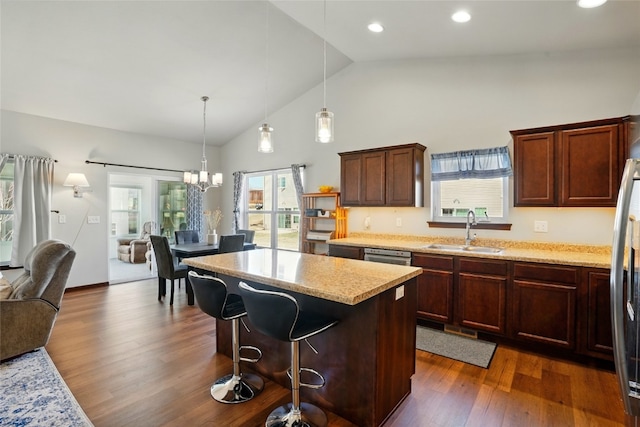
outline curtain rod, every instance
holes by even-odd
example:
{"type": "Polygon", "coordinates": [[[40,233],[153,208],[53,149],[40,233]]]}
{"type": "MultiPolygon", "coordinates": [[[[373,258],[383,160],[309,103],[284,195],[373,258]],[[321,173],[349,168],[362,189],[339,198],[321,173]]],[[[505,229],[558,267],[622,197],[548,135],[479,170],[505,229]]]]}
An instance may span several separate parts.
{"type": "MultiPolygon", "coordinates": [[[[288,167],[282,168],[276,168],[259,170],[249,171],[243,171],[241,172],[248,173],[256,173],[281,170],[291,169],[291,166],[288,167]]],[[[297,165],[304,169],[308,165],[304,164],[300,164],[302,165],[297,165]]]]}
{"type": "Polygon", "coordinates": [[[162,168],[148,167],[132,165],[119,164],[103,162],[97,162],[93,161],[87,160],[84,162],[87,164],[96,164],[104,166],[102,167],[110,166],[114,166],[132,168],[140,169],[153,170],[172,172],[182,173],[185,171],[179,170],[168,169],[162,168]]]}
{"type": "MultiPolygon", "coordinates": [[[[8,154],[8,159],[13,160],[14,160],[16,155],[12,154],[8,154]]],[[[58,162],[58,160],[54,159],[53,158],[54,162],[58,162]]],[[[39,156],[38,156],[36,157],[41,157],[39,156]]]]}

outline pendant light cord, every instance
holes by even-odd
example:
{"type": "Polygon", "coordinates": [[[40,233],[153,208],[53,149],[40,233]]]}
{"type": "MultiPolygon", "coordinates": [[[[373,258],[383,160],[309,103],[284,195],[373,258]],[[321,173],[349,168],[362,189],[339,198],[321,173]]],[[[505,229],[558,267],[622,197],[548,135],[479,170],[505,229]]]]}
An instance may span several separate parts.
{"type": "Polygon", "coordinates": [[[264,112],[265,118],[264,123],[267,123],[267,109],[268,89],[269,67],[269,1],[265,2],[266,8],[266,15],[265,38],[266,42],[265,55],[265,89],[264,108],[264,112]]]}
{"type": "Polygon", "coordinates": [[[327,35],[326,28],[326,0],[324,0],[323,6],[324,10],[323,11],[323,44],[323,107],[326,108],[326,33],[327,35]]]}

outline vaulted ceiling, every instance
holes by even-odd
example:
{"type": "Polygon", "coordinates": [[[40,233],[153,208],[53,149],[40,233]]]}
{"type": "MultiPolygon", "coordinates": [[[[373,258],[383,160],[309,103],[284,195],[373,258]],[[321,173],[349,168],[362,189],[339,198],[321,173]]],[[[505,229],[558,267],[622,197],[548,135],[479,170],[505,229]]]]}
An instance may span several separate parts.
{"type": "Polygon", "coordinates": [[[536,1],[469,1],[329,0],[326,4],[326,28],[323,19],[323,2],[318,0],[230,1],[0,1],[0,105],[2,109],[119,130],[171,138],[198,143],[202,134],[202,95],[209,95],[207,143],[220,145],[263,120],[265,112],[265,92],[268,96],[267,111],[274,111],[323,82],[323,36],[327,41],[327,73],[328,77],[354,62],[473,56],[510,55],[640,46],[640,1],[611,0],[596,9],[579,9],[574,0],[536,1]],[[467,24],[455,24],[449,16],[460,7],[470,12],[473,18],[467,24]],[[365,28],[372,21],[380,22],[386,30],[375,35],[365,28]]]}

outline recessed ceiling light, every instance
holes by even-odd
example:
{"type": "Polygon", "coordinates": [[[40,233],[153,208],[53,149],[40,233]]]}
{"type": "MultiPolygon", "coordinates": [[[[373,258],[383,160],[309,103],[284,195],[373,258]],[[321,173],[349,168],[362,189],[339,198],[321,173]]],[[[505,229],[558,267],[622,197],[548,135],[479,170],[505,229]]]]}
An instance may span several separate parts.
{"type": "Polygon", "coordinates": [[[602,5],[608,0],[577,0],[577,3],[579,7],[586,8],[594,8],[602,5]]]}
{"type": "Polygon", "coordinates": [[[379,33],[383,31],[384,31],[384,27],[379,23],[375,22],[368,25],[368,29],[372,32],[379,33]]]}
{"type": "Polygon", "coordinates": [[[466,11],[462,10],[454,13],[451,17],[452,20],[459,23],[463,23],[467,22],[471,19],[471,15],[466,11]]]}

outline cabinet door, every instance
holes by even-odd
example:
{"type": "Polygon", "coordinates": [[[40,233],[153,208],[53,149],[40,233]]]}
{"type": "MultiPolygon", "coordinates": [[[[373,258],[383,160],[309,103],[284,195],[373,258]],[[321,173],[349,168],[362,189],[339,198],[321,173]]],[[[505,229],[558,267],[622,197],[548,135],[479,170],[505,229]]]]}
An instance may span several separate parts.
{"type": "Polygon", "coordinates": [[[386,201],[385,197],[386,189],[385,179],[386,177],[386,151],[379,151],[362,154],[362,173],[360,183],[361,188],[360,191],[361,196],[360,205],[365,206],[384,206],[386,201]]]}
{"type": "Polygon", "coordinates": [[[515,159],[514,182],[514,206],[554,206],[556,202],[555,181],[555,141],[554,132],[544,132],[532,134],[514,136],[514,155],[515,159]]]}
{"type": "Polygon", "coordinates": [[[458,266],[458,291],[456,320],[458,324],[474,329],[488,331],[493,333],[506,334],[506,300],[507,278],[507,262],[484,259],[474,259],[460,258],[458,266]]]}
{"type": "Polygon", "coordinates": [[[605,356],[605,358],[612,358],[613,354],[613,349],[611,319],[610,294],[610,274],[608,270],[589,269],[585,269],[584,278],[587,284],[585,297],[582,303],[585,309],[583,311],[586,315],[586,319],[583,326],[583,335],[581,347],[581,352],[594,356],[605,356]]]}
{"type": "Polygon", "coordinates": [[[560,131],[561,150],[561,169],[560,206],[616,206],[621,171],[620,166],[623,147],[619,144],[619,127],[618,124],[560,131]]]}
{"type": "Polygon", "coordinates": [[[444,271],[423,269],[423,273],[417,278],[417,284],[418,288],[417,295],[417,316],[423,318],[449,324],[453,322],[453,272],[449,271],[444,271]]]}
{"type": "Polygon", "coordinates": [[[344,206],[359,206],[360,204],[362,184],[363,164],[363,159],[361,154],[351,154],[349,155],[341,155],[341,186],[340,190],[341,196],[341,204],[344,206]]]}
{"type": "Polygon", "coordinates": [[[416,189],[418,175],[423,173],[421,165],[423,161],[419,165],[416,161],[416,150],[411,148],[388,150],[386,157],[386,203],[390,206],[423,206],[423,192],[421,188],[418,195],[416,189]]]}
{"type": "Polygon", "coordinates": [[[577,286],[579,282],[579,269],[573,267],[549,266],[520,263],[514,263],[512,318],[514,338],[527,341],[539,342],[567,349],[575,349],[577,286]]]}
{"type": "Polygon", "coordinates": [[[444,323],[453,323],[453,290],[454,282],[453,278],[454,258],[451,256],[432,255],[413,253],[412,266],[423,267],[423,272],[417,279],[417,314],[419,318],[433,320],[444,323]]]}

